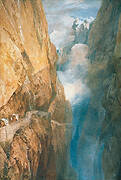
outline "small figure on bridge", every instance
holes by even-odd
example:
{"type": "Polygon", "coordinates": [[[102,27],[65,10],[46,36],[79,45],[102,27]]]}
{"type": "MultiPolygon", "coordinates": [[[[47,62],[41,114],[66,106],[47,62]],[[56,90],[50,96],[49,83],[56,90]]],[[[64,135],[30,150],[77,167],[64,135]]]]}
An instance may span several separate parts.
{"type": "Polygon", "coordinates": [[[19,118],[18,114],[12,114],[10,117],[10,123],[12,123],[18,121],[18,117],[19,118]]]}
{"type": "Polygon", "coordinates": [[[8,125],[8,119],[3,118],[1,119],[0,120],[0,128],[8,125]]]}

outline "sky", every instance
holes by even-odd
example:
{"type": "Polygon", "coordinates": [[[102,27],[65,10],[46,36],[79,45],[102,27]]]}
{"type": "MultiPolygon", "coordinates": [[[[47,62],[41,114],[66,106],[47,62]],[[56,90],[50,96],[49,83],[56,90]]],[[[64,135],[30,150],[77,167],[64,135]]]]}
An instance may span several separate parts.
{"type": "Polygon", "coordinates": [[[84,19],[92,17],[96,17],[98,10],[100,6],[101,2],[100,0],[42,0],[46,16],[48,24],[48,28],[51,40],[55,45],[57,49],[62,47],[66,42],[72,41],[72,25],[75,18],[84,19]]]}
{"type": "Polygon", "coordinates": [[[49,27],[51,23],[55,24],[56,21],[59,21],[60,17],[67,16],[74,17],[80,17],[78,18],[84,17],[84,18],[92,16],[95,17],[99,8],[101,1],[99,0],[42,0],[45,9],[46,15],[49,25],[49,27]]]}

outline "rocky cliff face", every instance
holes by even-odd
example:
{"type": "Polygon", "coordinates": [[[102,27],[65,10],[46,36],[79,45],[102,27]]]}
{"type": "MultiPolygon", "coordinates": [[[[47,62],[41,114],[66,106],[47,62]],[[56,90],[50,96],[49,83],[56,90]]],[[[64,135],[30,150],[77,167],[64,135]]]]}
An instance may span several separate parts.
{"type": "Polygon", "coordinates": [[[121,1],[109,0],[102,2],[102,6],[99,11],[95,22],[92,27],[89,38],[89,57],[92,64],[90,70],[90,83],[89,83],[93,93],[96,95],[92,98],[96,108],[99,104],[96,98],[100,97],[102,104],[106,111],[104,120],[102,126],[100,142],[104,144],[103,159],[104,180],[116,180],[121,179],[121,162],[120,164],[121,156],[121,140],[120,142],[121,132],[120,128],[121,126],[121,118],[120,120],[121,112],[121,85],[120,87],[121,81],[120,65],[121,57],[121,1]]]}
{"type": "Polygon", "coordinates": [[[0,46],[1,44],[0,53],[1,58],[0,65],[1,69],[0,70],[1,91],[0,102],[1,112],[0,110],[1,117],[8,117],[12,113],[17,113],[23,116],[25,112],[29,109],[44,107],[48,108],[50,102],[53,95],[51,94],[56,94],[56,74],[54,66],[57,58],[56,53],[55,47],[51,44],[49,39],[47,29],[47,25],[42,7],[41,1],[1,1],[0,4],[1,11],[0,20],[1,24],[0,25],[0,46]]]}
{"type": "Polygon", "coordinates": [[[0,118],[7,121],[8,125],[0,128],[0,179],[9,179],[13,180],[28,179],[43,179],[50,180],[59,179],[60,175],[64,179],[66,169],[69,140],[71,136],[71,128],[70,124],[71,120],[71,109],[68,103],[65,99],[63,88],[59,81],[57,80],[56,71],[56,64],[57,56],[55,47],[50,41],[48,34],[48,29],[42,5],[40,0],[17,0],[19,1],[11,0],[0,0],[0,118]]]}

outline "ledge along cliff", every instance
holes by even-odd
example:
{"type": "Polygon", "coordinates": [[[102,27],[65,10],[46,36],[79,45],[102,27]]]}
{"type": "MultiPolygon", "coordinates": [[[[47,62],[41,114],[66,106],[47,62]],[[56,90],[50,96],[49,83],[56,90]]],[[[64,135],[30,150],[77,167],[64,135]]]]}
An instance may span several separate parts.
{"type": "MultiPolygon", "coordinates": [[[[100,107],[100,102],[105,110],[104,117],[101,128],[100,135],[100,149],[102,145],[103,150],[102,155],[102,164],[104,176],[105,180],[121,180],[121,143],[120,139],[121,133],[121,85],[121,30],[121,1],[109,0],[103,0],[102,5],[99,11],[95,21],[93,24],[90,32],[88,44],[89,44],[89,58],[91,63],[91,67],[89,69],[89,80],[88,84],[92,91],[92,97],[91,101],[92,103],[92,107],[95,108],[95,112],[99,111],[98,112],[98,119],[101,108],[100,107]]],[[[100,176],[99,175],[96,179],[100,180],[100,176]]],[[[96,172],[96,168],[95,166],[95,174],[96,172]]]]}
{"type": "Polygon", "coordinates": [[[67,179],[71,180],[73,177],[73,171],[68,169],[68,149],[71,136],[71,119],[72,121],[71,108],[69,102],[65,100],[64,89],[57,78],[56,71],[56,66],[57,56],[55,47],[50,41],[48,34],[48,28],[42,5],[41,0],[0,0],[0,127],[0,179],[2,180],[6,179],[15,180],[35,180],[33,179],[54,180],[56,179],[61,180],[67,179]]]}

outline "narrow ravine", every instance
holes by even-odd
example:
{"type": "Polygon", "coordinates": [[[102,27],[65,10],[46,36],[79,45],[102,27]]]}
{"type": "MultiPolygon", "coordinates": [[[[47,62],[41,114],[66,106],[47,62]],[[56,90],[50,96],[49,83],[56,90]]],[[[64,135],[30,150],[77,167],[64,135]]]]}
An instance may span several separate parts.
{"type": "Polygon", "coordinates": [[[121,0],[116,0],[40,0],[0,0],[0,180],[101,180],[121,180],[121,96],[121,0]]]}
{"type": "Polygon", "coordinates": [[[101,126],[102,121],[104,117],[104,109],[100,106],[101,111],[99,116],[98,109],[97,110],[92,107],[90,103],[91,97],[91,92],[87,84],[88,73],[88,69],[89,63],[87,58],[88,50],[88,46],[84,44],[75,44],[71,49],[71,51],[68,57],[68,63],[66,63],[62,65],[60,65],[62,70],[58,70],[58,76],[60,80],[63,84],[65,91],[66,98],[71,102],[73,117],[73,128],[74,126],[72,138],[70,146],[70,162],[72,166],[76,171],[77,172],[78,180],[97,180],[101,178],[103,180],[102,161],[102,159],[103,145],[100,145],[99,141],[101,126]]]}
{"type": "Polygon", "coordinates": [[[51,40],[56,46],[59,58],[57,66],[57,71],[58,77],[64,87],[66,98],[71,103],[73,116],[73,128],[72,139],[70,145],[70,164],[75,170],[77,174],[78,180],[103,180],[102,160],[103,144],[100,144],[99,140],[100,134],[101,126],[104,116],[104,109],[100,105],[100,113],[98,113],[98,107],[96,110],[91,104],[91,100],[92,96],[90,88],[88,86],[88,68],[90,64],[88,57],[88,36],[90,29],[92,23],[96,16],[98,10],[100,6],[100,1],[92,1],[92,3],[88,1],[81,2],[77,0],[78,1],[70,1],[66,0],[62,2],[63,7],[61,7],[58,1],[54,1],[54,6],[51,1],[49,3],[45,0],[43,1],[48,21],[49,27],[50,36],[51,40]],[[56,9],[53,8],[56,6],[56,9]]]}

